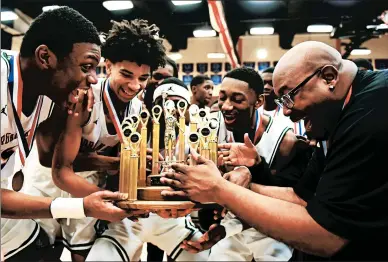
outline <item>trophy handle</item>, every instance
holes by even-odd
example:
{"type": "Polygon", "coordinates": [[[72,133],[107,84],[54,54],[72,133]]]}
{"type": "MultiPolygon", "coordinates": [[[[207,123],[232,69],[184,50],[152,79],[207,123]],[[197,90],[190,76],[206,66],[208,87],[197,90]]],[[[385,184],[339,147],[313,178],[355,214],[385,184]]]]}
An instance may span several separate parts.
{"type": "Polygon", "coordinates": [[[147,124],[150,116],[148,110],[144,109],[140,114],[140,120],[142,124],[142,127],[145,127],[147,124]]]}
{"type": "Polygon", "coordinates": [[[155,123],[159,123],[159,119],[160,119],[162,113],[162,109],[161,106],[157,105],[155,105],[152,109],[152,117],[155,123]]]}
{"type": "Polygon", "coordinates": [[[180,117],[184,117],[185,114],[187,109],[188,104],[187,103],[185,100],[181,99],[180,101],[179,99],[177,106],[180,117]]]}
{"type": "Polygon", "coordinates": [[[137,154],[137,152],[139,148],[141,139],[141,135],[137,132],[135,132],[130,135],[129,139],[131,151],[133,154],[137,154]]]}

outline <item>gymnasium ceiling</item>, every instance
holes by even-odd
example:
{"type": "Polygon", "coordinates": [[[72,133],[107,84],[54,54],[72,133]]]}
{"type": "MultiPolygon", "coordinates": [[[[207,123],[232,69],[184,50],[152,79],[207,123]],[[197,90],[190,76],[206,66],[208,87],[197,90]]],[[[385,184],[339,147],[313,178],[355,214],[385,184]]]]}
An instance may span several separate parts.
{"type": "MultiPolygon", "coordinates": [[[[239,36],[247,34],[252,26],[269,25],[275,27],[275,33],[280,35],[280,46],[285,49],[290,48],[293,37],[296,33],[306,33],[307,26],[311,24],[329,24],[335,27],[333,37],[346,39],[351,38],[354,43],[382,34],[372,29],[366,29],[366,25],[381,24],[382,22],[377,18],[384,10],[388,10],[388,0],[288,0],[266,1],[249,1],[243,0],[237,1],[223,0],[227,23],[234,43],[236,44],[239,36]]],[[[40,14],[43,6],[52,5],[67,5],[77,10],[89,19],[102,31],[108,31],[111,25],[110,20],[142,18],[158,25],[161,30],[161,34],[168,39],[172,46],[172,51],[178,51],[187,47],[187,38],[193,36],[193,30],[204,25],[210,25],[209,12],[206,0],[202,0],[202,3],[186,6],[174,6],[170,0],[133,0],[134,8],[126,11],[109,11],[103,7],[102,1],[88,0],[2,0],[2,9],[18,9],[28,16],[33,18],[40,14]]]]}

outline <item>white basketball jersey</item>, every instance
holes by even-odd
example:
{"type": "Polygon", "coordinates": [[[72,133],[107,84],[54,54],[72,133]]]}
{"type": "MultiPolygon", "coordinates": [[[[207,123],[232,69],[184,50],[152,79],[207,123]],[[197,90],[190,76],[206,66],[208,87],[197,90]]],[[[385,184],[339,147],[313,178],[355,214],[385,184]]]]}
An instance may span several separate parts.
{"type": "MultiPolygon", "coordinates": [[[[19,57],[17,52],[5,50],[1,50],[1,159],[2,179],[6,178],[12,175],[15,168],[15,158],[19,158],[18,154],[15,154],[19,145],[17,137],[17,132],[15,124],[12,101],[15,99],[20,99],[21,93],[17,94],[17,87],[22,89],[22,81],[20,78],[20,69],[17,60],[19,57]]],[[[39,96],[38,100],[32,114],[28,117],[21,113],[20,123],[21,123],[26,138],[28,137],[32,128],[33,128],[32,132],[35,132],[35,128],[50,115],[54,105],[50,99],[44,96],[39,96]]],[[[31,134],[33,142],[35,134],[31,134]]],[[[31,143],[30,148],[33,147],[31,143]]]]}
{"type": "MultiPolygon", "coordinates": [[[[273,164],[274,157],[279,147],[281,142],[285,135],[288,130],[293,130],[289,126],[286,118],[280,118],[268,116],[269,118],[269,122],[260,140],[256,141],[256,147],[260,155],[260,156],[264,157],[269,166],[273,164]]],[[[218,143],[231,143],[235,142],[234,137],[232,132],[226,129],[226,126],[221,112],[217,112],[220,125],[219,130],[218,139],[218,143]]],[[[260,119],[263,111],[262,107],[256,110],[256,118],[255,131],[258,131],[262,122],[260,119]]]]}
{"type": "MultiPolygon", "coordinates": [[[[105,79],[100,79],[98,83],[92,86],[95,102],[90,116],[87,122],[83,128],[81,144],[80,149],[81,152],[93,152],[102,153],[115,146],[119,143],[119,138],[117,134],[110,134],[108,131],[105,119],[104,106],[104,99],[103,97],[104,89],[108,87],[108,81],[105,79]]],[[[135,114],[137,115],[141,112],[142,104],[140,100],[135,96],[128,105],[125,113],[125,117],[135,114]]]]}
{"type": "Polygon", "coordinates": [[[304,136],[305,136],[305,132],[306,132],[303,119],[298,122],[292,122],[289,117],[285,116],[283,113],[283,108],[280,108],[278,107],[274,110],[268,111],[263,109],[263,114],[270,116],[274,118],[284,118],[283,121],[285,121],[290,128],[292,128],[295,134],[295,135],[304,136]]]}

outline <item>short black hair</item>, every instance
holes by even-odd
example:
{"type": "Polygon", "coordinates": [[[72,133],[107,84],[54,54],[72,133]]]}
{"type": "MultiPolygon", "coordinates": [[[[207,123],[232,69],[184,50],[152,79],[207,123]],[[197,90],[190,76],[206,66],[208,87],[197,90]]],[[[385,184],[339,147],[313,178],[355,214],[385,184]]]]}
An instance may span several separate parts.
{"type": "Polygon", "coordinates": [[[169,64],[173,69],[173,77],[179,78],[178,77],[178,69],[177,65],[175,61],[168,57],[166,57],[166,64],[169,64]]]}
{"type": "Polygon", "coordinates": [[[363,67],[369,70],[374,71],[373,66],[369,60],[362,58],[357,58],[359,59],[354,59],[353,61],[357,66],[358,67],[363,67]]]}
{"type": "Polygon", "coordinates": [[[20,50],[20,55],[23,57],[29,57],[33,56],[37,47],[44,44],[61,60],[72,52],[74,43],[89,43],[101,45],[101,43],[97,29],[92,23],[77,11],[67,6],[63,6],[53,10],[46,11],[41,14],[34,20],[23,38],[20,50]]]}
{"type": "Polygon", "coordinates": [[[150,66],[151,70],[152,71],[160,66],[164,67],[166,63],[165,49],[163,45],[162,39],[159,38],[159,29],[155,24],[149,25],[147,20],[135,19],[130,21],[126,20],[122,20],[121,22],[111,21],[113,25],[107,36],[105,41],[102,46],[102,56],[107,59],[108,59],[113,63],[120,62],[125,60],[137,63],[139,65],[143,64],[150,66]]]}
{"type": "Polygon", "coordinates": [[[269,73],[273,74],[275,68],[273,67],[270,67],[266,68],[266,69],[261,72],[263,73],[269,73]]]}
{"type": "Polygon", "coordinates": [[[208,76],[204,75],[198,75],[194,77],[191,82],[190,85],[191,89],[194,86],[200,85],[206,81],[209,80],[211,80],[208,76]]]}
{"type": "Polygon", "coordinates": [[[165,79],[158,85],[160,86],[166,84],[176,84],[181,86],[188,90],[188,88],[183,81],[175,77],[169,77],[165,79]]]}
{"type": "Polygon", "coordinates": [[[259,95],[263,94],[264,87],[262,78],[261,77],[257,71],[251,68],[247,67],[241,67],[232,70],[227,73],[224,77],[225,78],[227,77],[243,81],[247,83],[248,83],[249,88],[253,89],[257,95],[259,95]]]}

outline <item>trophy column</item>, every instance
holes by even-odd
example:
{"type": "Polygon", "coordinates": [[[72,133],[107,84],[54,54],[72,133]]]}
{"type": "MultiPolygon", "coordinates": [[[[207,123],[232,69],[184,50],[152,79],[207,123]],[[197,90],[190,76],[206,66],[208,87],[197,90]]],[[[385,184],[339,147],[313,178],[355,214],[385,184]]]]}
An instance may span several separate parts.
{"type": "Polygon", "coordinates": [[[146,160],[147,154],[147,126],[149,118],[149,114],[147,110],[144,110],[140,113],[141,131],[140,154],[140,163],[139,170],[138,187],[142,187],[146,186],[146,166],[147,158],[146,160]]]}
{"type": "Polygon", "coordinates": [[[184,162],[185,160],[185,127],[186,129],[185,120],[185,115],[187,108],[187,104],[185,100],[179,100],[177,105],[179,114],[179,136],[178,134],[179,140],[179,146],[178,161],[180,162],[184,162]]]}

